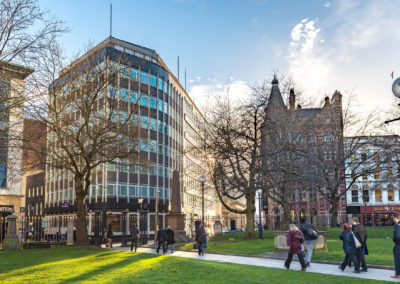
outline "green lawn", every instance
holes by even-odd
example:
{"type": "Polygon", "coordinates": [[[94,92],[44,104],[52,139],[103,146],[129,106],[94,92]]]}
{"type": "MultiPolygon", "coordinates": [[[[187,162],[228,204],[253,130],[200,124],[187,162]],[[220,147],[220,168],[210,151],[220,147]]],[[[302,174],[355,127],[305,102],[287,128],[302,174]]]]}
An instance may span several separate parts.
{"type": "MultiPolygon", "coordinates": [[[[207,251],[212,252],[229,253],[249,255],[257,255],[274,251],[274,231],[263,231],[264,240],[257,239],[249,240],[244,238],[245,233],[230,233],[214,237],[209,241],[207,251]]],[[[367,243],[369,251],[369,255],[366,256],[366,262],[370,264],[393,266],[393,255],[392,251],[393,245],[392,239],[393,229],[392,227],[375,227],[373,228],[367,227],[368,238],[367,243]]],[[[316,252],[312,255],[314,260],[320,260],[340,262],[343,261],[344,255],[342,248],[342,241],[338,239],[341,232],[341,228],[328,228],[328,252],[316,252]]],[[[180,247],[180,249],[189,250],[193,249],[193,244],[187,244],[180,247]]]]}
{"type": "MultiPolygon", "coordinates": [[[[361,279],[310,273],[306,272],[250,266],[182,258],[171,256],[145,254],[108,250],[91,247],[59,247],[50,249],[36,249],[8,252],[0,252],[0,283],[152,283],[276,283],[344,283],[359,283],[361,279]]],[[[362,280],[363,283],[376,283],[378,281],[362,280]]]]}

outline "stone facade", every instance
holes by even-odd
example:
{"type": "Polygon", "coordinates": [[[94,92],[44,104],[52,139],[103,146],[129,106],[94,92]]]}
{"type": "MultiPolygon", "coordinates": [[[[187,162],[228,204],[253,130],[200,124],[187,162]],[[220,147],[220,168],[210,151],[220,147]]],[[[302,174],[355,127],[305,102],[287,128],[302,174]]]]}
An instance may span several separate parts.
{"type": "MultiPolygon", "coordinates": [[[[303,108],[299,105],[295,108],[295,95],[294,90],[290,90],[288,108],[285,104],[278,86],[278,81],[274,79],[266,110],[266,120],[263,132],[263,148],[273,144],[270,139],[279,139],[273,143],[287,143],[289,150],[277,158],[283,170],[276,174],[281,176],[281,182],[291,189],[288,191],[290,220],[299,224],[301,217],[323,227],[328,224],[331,210],[331,206],[316,188],[317,182],[313,185],[311,179],[312,174],[306,173],[312,167],[318,168],[333,162],[335,156],[343,152],[342,95],[336,91],[331,98],[326,97],[324,106],[317,108],[303,108]],[[296,175],[297,180],[285,181],[285,175],[293,169],[292,163],[298,163],[296,175]],[[306,152],[311,146],[316,149],[315,157],[322,157],[313,159],[311,155],[304,158],[306,152]],[[283,128],[278,130],[271,129],[275,126],[283,128]]],[[[283,209],[279,204],[269,199],[268,204],[267,228],[279,228],[283,209]]],[[[345,196],[342,196],[338,205],[338,222],[345,218],[345,196]]],[[[272,161],[264,152],[264,166],[272,161]]],[[[345,191],[345,184],[343,180],[337,190],[345,191]]],[[[318,188],[326,192],[325,188],[319,184],[318,188]]],[[[344,163],[340,167],[339,171],[344,171],[344,163]]]]}

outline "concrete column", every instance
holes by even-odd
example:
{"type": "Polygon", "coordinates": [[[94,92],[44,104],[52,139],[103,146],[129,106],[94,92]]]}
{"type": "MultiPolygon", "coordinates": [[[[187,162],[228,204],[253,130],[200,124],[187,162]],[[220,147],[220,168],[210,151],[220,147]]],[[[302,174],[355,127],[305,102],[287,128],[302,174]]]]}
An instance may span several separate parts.
{"type": "Polygon", "coordinates": [[[352,199],[351,190],[349,190],[346,192],[346,196],[347,202],[348,204],[352,204],[352,199]]]}

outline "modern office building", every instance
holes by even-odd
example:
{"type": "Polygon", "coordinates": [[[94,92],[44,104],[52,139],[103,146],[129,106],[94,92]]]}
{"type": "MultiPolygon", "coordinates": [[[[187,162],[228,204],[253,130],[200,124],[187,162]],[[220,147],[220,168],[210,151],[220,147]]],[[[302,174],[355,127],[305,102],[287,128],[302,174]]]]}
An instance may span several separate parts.
{"type": "MultiPolygon", "coordinates": [[[[347,185],[351,187],[347,189],[346,195],[347,203],[347,212],[349,220],[353,217],[359,217],[360,221],[366,225],[371,226],[375,226],[392,225],[391,213],[400,211],[399,184],[400,186],[400,161],[398,157],[400,137],[396,135],[389,135],[385,136],[369,136],[357,137],[358,142],[361,146],[357,148],[354,154],[348,159],[353,159],[346,162],[350,165],[360,165],[358,170],[361,174],[353,184],[351,179],[352,171],[351,166],[347,167],[349,172],[347,174],[348,178],[347,185]]],[[[356,137],[345,137],[345,147],[350,147],[356,137]]]]}
{"type": "MultiPolygon", "coordinates": [[[[189,144],[198,142],[199,136],[198,126],[206,121],[185,90],[163,61],[157,52],[151,49],[114,38],[109,37],[72,64],[82,63],[89,54],[94,56],[105,72],[111,68],[118,68],[118,78],[114,85],[105,88],[104,96],[111,95],[121,103],[131,105],[126,111],[129,113],[134,111],[132,105],[138,103],[138,107],[133,116],[138,118],[141,136],[140,147],[140,157],[144,157],[149,164],[145,166],[123,166],[110,163],[101,165],[92,178],[90,191],[86,199],[86,208],[88,216],[88,234],[92,235],[103,227],[111,225],[115,236],[127,234],[132,224],[136,222],[142,233],[154,237],[157,214],[159,227],[165,227],[168,223],[181,234],[189,234],[193,214],[201,213],[201,195],[199,178],[202,172],[201,167],[203,153],[185,152],[189,144]],[[99,225],[95,220],[101,220],[99,225]]],[[[47,166],[46,173],[45,207],[47,221],[67,219],[76,215],[74,184],[72,176],[67,170],[58,170],[47,166]]],[[[205,197],[205,212],[209,215],[215,215],[216,202],[213,190],[208,190],[205,197]]],[[[70,72],[67,67],[62,73],[70,72]]]]}

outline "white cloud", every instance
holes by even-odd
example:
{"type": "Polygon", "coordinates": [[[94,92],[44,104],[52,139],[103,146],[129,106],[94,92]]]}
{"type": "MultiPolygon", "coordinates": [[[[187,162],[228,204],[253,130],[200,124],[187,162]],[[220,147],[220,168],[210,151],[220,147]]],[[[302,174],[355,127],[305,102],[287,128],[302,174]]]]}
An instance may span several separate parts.
{"type": "Polygon", "coordinates": [[[400,59],[397,55],[400,44],[400,19],[397,12],[398,1],[372,1],[342,0],[335,3],[330,15],[322,20],[312,19],[304,19],[294,26],[290,33],[291,41],[288,47],[287,56],[289,73],[293,75],[295,82],[305,91],[305,95],[311,97],[330,95],[337,89],[344,93],[353,91],[360,102],[364,104],[362,111],[369,111],[376,107],[384,108],[390,104],[392,95],[390,91],[391,83],[390,74],[392,70],[400,75],[400,59]]]}
{"type": "Polygon", "coordinates": [[[213,107],[216,100],[221,99],[228,97],[233,102],[237,102],[249,97],[251,93],[251,89],[245,81],[239,80],[232,80],[229,78],[226,83],[209,83],[209,82],[192,86],[189,90],[189,94],[199,108],[205,113],[213,107]]]}
{"type": "Polygon", "coordinates": [[[331,5],[331,3],[329,2],[325,2],[323,6],[326,8],[329,8],[331,5]]]}

